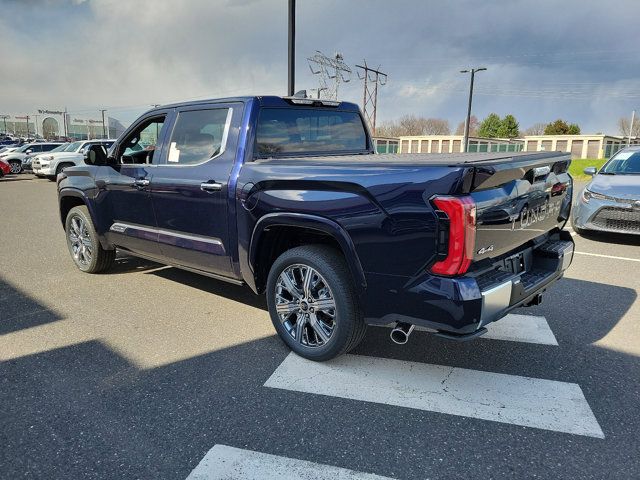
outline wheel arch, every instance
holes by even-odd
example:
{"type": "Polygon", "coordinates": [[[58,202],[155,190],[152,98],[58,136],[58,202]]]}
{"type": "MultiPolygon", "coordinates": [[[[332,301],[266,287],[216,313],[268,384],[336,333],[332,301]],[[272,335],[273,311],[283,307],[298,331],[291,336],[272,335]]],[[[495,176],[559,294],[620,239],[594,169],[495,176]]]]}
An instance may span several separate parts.
{"type": "MultiPolygon", "coordinates": [[[[63,229],[65,228],[66,218],[71,209],[77,206],[86,206],[94,226],[97,225],[95,213],[90,202],[86,196],[82,191],[67,187],[60,191],[59,198],[59,205],[60,217],[63,229]]],[[[99,240],[103,248],[108,249],[113,248],[98,231],[99,240]]]]}
{"type": "Polygon", "coordinates": [[[255,291],[259,293],[263,292],[266,285],[266,280],[271,266],[277,257],[285,251],[296,246],[310,244],[327,244],[336,248],[343,256],[350,272],[359,296],[366,290],[366,279],[353,242],[347,231],[335,221],[324,217],[306,214],[278,212],[266,215],[259,219],[254,228],[249,246],[248,259],[255,283],[255,291]]]}

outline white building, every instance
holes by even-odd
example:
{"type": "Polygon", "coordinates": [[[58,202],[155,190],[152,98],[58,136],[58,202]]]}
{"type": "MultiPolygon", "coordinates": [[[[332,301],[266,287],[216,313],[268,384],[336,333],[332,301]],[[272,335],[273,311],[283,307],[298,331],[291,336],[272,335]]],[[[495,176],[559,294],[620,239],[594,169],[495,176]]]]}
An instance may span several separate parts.
{"type": "Polygon", "coordinates": [[[117,138],[126,128],[116,119],[105,115],[104,126],[101,114],[92,115],[67,113],[61,110],[38,109],[34,113],[14,114],[8,114],[0,115],[0,132],[22,137],[35,136],[41,136],[47,139],[57,139],[64,136],[73,139],[117,138]]]}

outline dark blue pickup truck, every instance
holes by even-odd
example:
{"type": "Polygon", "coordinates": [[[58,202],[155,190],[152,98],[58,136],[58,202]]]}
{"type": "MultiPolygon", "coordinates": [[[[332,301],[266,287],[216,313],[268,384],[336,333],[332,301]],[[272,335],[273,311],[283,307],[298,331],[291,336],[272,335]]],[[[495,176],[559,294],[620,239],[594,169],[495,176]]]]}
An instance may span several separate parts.
{"type": "Polygon", "coordinates": [[[149,111],[134,122],[108,152],[96,145],[87,154],[86,165],[69,168],[58,176],[59,206],[71,256],[80,270],[91,273],[104,271],[114,262],[116,249],[236,284],[246,284],[257,294],[265,294],[273,323],[280,337],[297,353],[313,360],[326,360],[353,349],[362,339],[367,324],[393,325],[392,340],[404,344],[416,324],[450,339],[464,340],[481,335],[489,324],[517,307],[540,303],[542,292],[561,277],[573,259],[573,238],[562,229],[570,215],[572,180],[567,171],[571,159],[565,154],[552,152],[512,153],[377,155],[357,105],[345,102],[267,96],[234,98],[167,105],[149,111]]]}

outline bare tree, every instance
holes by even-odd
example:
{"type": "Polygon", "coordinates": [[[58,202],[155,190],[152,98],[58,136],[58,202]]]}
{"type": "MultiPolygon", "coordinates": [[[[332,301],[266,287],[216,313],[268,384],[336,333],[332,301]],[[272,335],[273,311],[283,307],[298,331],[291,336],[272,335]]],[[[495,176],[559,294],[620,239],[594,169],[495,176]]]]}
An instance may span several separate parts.
{"type": "Polygon", "coordinates": [[[450,127],[448,121],[443,119],[418,117],[414,115],[405,115],[397,121],[386,121],[376,128],[377,135],[393,137],[404,136],[429,135],[446,135],[450,134],[450,127]]]}
{"type": "Polygon", "coordinates": [[[523,132],[524,135],[543,135],[546,127],[548,125],[545,123],[540,122],[534,124],[523,132]]]}
{"type": "MultiPolygon", "coordinates": [[[[476,116],[472,115],[470,118],[469,131],[469,136],[476,136],[479,128],[479,122],[476,116]]],[[[465,121],[461,121],[458,125],[455,132],[456,135],[464,135],[465,121]]]]}
{"type": "MultiPolygon", "coordinates": [[[[618,127],[619,133],[623,136],[629,136],[630,124],[630,119],[625,117],[621,117],[618,121],[618,127]]],[[[631,132],[631,136],[640,136],[640,122],[637,116],[635,121],[634,119],[633,131],[631,132]]]]}
{"type": "Polygon", "coordinates": [[[422,130],[424,135],[449,135],[451,131],[448,121],[443,119],[431,118],[422,119],[423,128],[422,130]]]}

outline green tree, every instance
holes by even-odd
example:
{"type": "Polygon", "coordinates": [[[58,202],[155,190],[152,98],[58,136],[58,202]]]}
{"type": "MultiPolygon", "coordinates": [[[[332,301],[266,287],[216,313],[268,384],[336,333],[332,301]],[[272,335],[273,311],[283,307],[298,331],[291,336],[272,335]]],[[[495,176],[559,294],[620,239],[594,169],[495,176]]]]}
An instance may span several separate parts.
{"type": "Polygon", "coordinates": [[[546,135],[575,135],[580,134],[580,127],[576,124],[569,124],[565,121],[561,119],[557,119],[557,120],[553,122],[548,124],[545,128],[544,133],[546,135]]]}
{"type": "Polygon", "coordinates": [[[497,132],[497,136],[501,138],[515,138],[519,136],[519,125],[514,116],[508,113],[502,120],[497,132]]]}
{"type": "Polygon", "coordinates": [[[495,113],[491,113],[481,122],[478,131],[478,136],[486,138],[494,138],[498,136],[498,131],[501,126],[502,122],[499,116],[495,113]]]}

